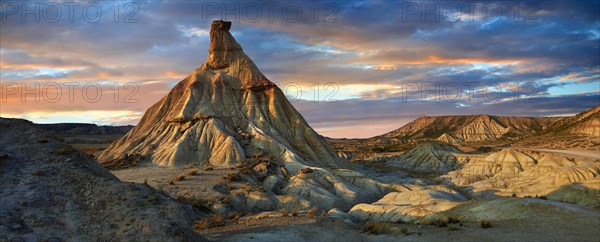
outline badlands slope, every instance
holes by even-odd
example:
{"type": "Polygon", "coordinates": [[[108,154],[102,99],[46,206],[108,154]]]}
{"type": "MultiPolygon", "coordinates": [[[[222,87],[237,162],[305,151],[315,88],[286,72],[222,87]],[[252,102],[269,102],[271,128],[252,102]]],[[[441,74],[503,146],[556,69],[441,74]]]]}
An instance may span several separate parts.
{"type": "MultiPolygon", "coordinates": [[[[137,179],[127,175],[141,170],[145,173],[170,172],[186,166],[218,172],[228,169],[229,174],[218,174],[224,179],[212,179],[207,194],[194,192],[181,195],[193,200],[201,200],[212,212],[225,213],[233,211],[250,212],[272,210],[294,206],[299,210],[314,207],[325,210],[336,208],[348,209],[357,203],[374,201],[389,191],[404,189],[402,185],[384,184],[360,173],[347,170],[353,166],[338,156],[322,137],[312,129],[286,98],[282,91],[264,76],[236,41],[229,31],[231,22],[215,21],[211,25],[209,55],[205,63],[176,85],[165,97],[148,109],[137,126],[102,152],[98,158],[103,165],[112,168],[130,168],[122,172],[116,172],[123,179],[137,179]]],[[[168,180],[153,182],[157,188],[170,187],[168,180]]],[[[175,189],[174,194],[182,194],[175,189]]]]}
{"type": "Polygon", "coordinates": [[[102,152],[98,158],[104,164],[110,166],[133,166],[135,162],[147,162],[166,167],[205,162],[216,167],[235,167],[243,164],[248,157],[268,156],[281,162],[289,171],[294,172],[311,165],[334,168],[343,168],[346,164],[339,161],[338,157],[322,138],[312,129],[286,98],[280,89],[265,77],[229,32],[231,22],[216,21],[211,25],[209,55],[205,63],[176,85],[165,97],[148,109],[137,126],[102,152]]]}
{"type": "Polygon", "coordinates": [[[560,118],[542,118],[493,116],[483,114],[481,115],[447,116],[429,116],[421,117],[396,130],[374,138],[400,140],[435,139],[446,142],[451,143],[474,141],[495,140],[503,138],[508,139],[537,133],[550,126],[560,118]]]}
{"type": "Polygon", "coordinates": [[[155,240],[166,241],[205,241],[201,236],[192,231],[193,222],[197,217],[191,206],[179,202],[174,199],[144,185],[121,182],[107,170],[88,156],[63,143],[43,129],[25,120],[0,118],[0,241],[88,241],[92,240],[109,241],[155,240]]]}

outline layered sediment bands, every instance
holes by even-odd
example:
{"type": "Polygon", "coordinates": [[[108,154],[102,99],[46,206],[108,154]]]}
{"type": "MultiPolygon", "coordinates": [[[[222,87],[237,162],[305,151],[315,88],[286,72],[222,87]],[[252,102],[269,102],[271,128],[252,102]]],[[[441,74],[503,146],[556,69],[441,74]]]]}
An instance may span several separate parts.
{"type": "Polygon", "coordinates": [[[449,143],[457,143],[475,141],[482,141],[495,140],[503,138],[509,139],[538,133],[550,126],[561,118],[544,118],[492,116],[483,114],[481,115],[447,116],[429,116],[421,117],[413,121],[398,129],[377,137],[371,138],[374,140],[382,139],[401,140],[414,140],[427,139],[431,140],[435,139],[449,143]]]}
{"type": "Polygon", "coordinates": [[[99,155],[98,159],[107,167],[116,164],[124,167],[131,157],[137,157],[135,162],[150,162],[157,165],[170,167],[190,163],[208,162],[217,167],[231,167],[242,164],[246,158],[261,154],[266,154],[284,164],[289,170],[294,172],[306,166],[317,166],[335,168],[346,167],[346,163],[342,162],[330,147],[307,123],[286,98],[280,89],[265,77],[243,50],[230,33],[231,23],[216,20],[211,26],[209,56],[205,63],[176,85],[165,97],[148,109],[137,126],[121,139],[115,142],[99,155]]]}

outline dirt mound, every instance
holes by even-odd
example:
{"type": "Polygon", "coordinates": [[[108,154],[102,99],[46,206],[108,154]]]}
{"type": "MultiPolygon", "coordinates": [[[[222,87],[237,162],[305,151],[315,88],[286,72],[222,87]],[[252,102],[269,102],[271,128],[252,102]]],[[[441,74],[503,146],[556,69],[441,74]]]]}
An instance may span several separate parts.
{"type": "Polygon", "coordinates": [[[33,241],[94,240],[118,240],[205,241],[201,236],[192,231],[191,227],[196,216],[192,208],[142,184],[134,184],[121,182],[107,170],[87,155],[64,144],[41,128],[25,120],[0,118],[0,206],[0,238],[33,241]]]}
{"type": "Polygon", "coordinates": [[[455,147],[450,145],[446,145],[432,142],[426,142],[394,158],[388,160],[387,164],[392,167],[398,167],[412,171],[433,173],[440,172],[447,172],[458,168],[458,162],[455,156],[456,153],[463,153],[455,147]]]}

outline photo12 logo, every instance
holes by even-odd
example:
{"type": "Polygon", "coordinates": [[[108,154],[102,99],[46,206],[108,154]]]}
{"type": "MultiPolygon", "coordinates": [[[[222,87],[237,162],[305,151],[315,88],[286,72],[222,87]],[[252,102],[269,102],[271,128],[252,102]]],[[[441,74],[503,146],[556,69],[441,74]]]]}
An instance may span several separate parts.
{"type": "Polygon", "coordinates": [[[3,103],[14,103],[8,99],[16,99],[22,103],[32,102],[39,103],[43,100],[44,102],[53,103],[64,101],[67,99],[69,103],[73,103],[80,98],[85,102],[92,103],[97,103],[103,98],[112,97],[112,101],[116,103],[137,103],[140,101],[134,97],[139,91],[139,87],[137,83],[129,82],[123,84],[116,82],[88,82],[84,83],[74,82],[66,82],[62,83],[52,82],[36,82],[30,83],[2,82],[0,86],[0,101],[3,103]]]}
{"type": "Polygon", "coordinates": [[[199,13],[204,23],[209,22],[215,19],[220,19],[237,23],[244,22],[255,23],[261,21],[265,21],[272,23],[281,20],[288,23],[294,23],[303,20],[326,23],[338,23],[337,13],[341,10],[338,2],[322,1],[282,1],[278,2],[274,1],[241,1],[215,2],[205,1],[200,4],[201,11],[199,13]]]}
{"type": "Polygon", "coordinates": [[[138,23],[137,15],[139,11],[139,5],[135,2],[111,1],[85,2],[75,2],[71,1],[67,2],[23,1],[0,2],[0,22],[4,23],[8,21],[20,21],[24,23],[38,23],[42,22],[55,23],[62,21],[73,23],[81,20],[90,23],[96,23],[102,20],[111,21],[115,23],[138,23]]]}

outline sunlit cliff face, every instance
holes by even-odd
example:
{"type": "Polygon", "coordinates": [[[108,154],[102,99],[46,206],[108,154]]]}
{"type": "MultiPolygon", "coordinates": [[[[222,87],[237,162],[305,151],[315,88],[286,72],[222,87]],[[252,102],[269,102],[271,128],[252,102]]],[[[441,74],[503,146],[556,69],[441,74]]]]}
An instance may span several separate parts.
{"type": "Polygon", "coordinates": [[[115,15],[113,3],[98,3],[104,14],[99,17],[92,16],[96,8],[83,3],[72,8],[75,14],[70,15],[62,2],[62,16],[53,20],[56,2],[40,2],[38,14],[22,14],[24,9],[36,12],[35,3],[1,2],[0,52],[1,86],[0,111],[1,117],[20,117],[42,123],[55,122],[91,122],[103,124],[136,124],[146,108],[157,101],[207,57],[210,23],[214,19],[232,20],[237,26],[232,33],[269,79],[278,85],[307,120],[320,134],[333,137],[369,137],[392,130],[421,115],[490,113],[498,115],[547,116],[573,114],[598,104],[600,80],[599,58],[600,24],[598,3],[593,1],[567,2],[560,1],[536,2],[533,9],[519,2],[509,3],[503,2],[459,3],[455,8],[439,3],[426,3],[405,1],[361,2],[296,2],[284,1],[272,6],[260,5],[261,19],[249,19],[255,15],[242,1],[227,8],[238,10],[225,13],[222,6],[207,12],[201,3],[181,2],[161,2],[137,3],[133,6],[118,5],[122,10],[115,15]],[[536,10],[516,17],[509,9],[536,10]],[[89,15],[81,14],[85,7],[89,15]]]}

